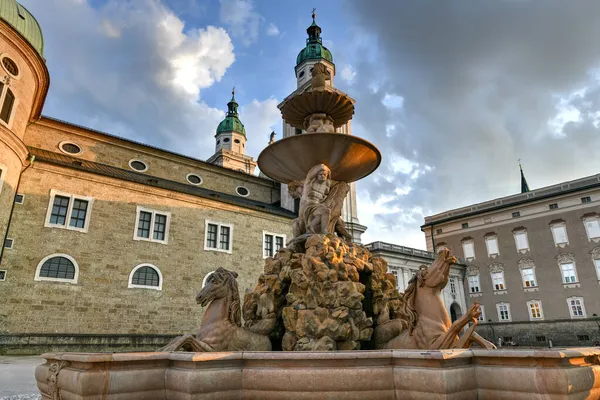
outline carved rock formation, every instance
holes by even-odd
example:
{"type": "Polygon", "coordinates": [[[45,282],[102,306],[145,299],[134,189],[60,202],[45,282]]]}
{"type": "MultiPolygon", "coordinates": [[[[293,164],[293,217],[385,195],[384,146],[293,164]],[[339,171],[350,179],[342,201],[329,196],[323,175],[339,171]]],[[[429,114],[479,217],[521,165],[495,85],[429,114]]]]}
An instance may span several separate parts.
{"type": "Polygon", "coordinates": [[[373,331],[373,320],[388,303],[391,308],[400,301],[398,293],[395,289],[395,277],[387,272],[387,263],[381,258],[375,257],[363,246],[346,242],[332,234],[313,234],[305,242],[305,253],[294,252],[290,249],[282,249],[272,258],[266,259],[264,271],[255,289],[245,295],[243,313],[247,329],[276,317],[275,328],[271,335],[274,349],[280,348],[286,351],[310,351],[353,350],[363,348],[373,348],[370,344],[373,331]]]}

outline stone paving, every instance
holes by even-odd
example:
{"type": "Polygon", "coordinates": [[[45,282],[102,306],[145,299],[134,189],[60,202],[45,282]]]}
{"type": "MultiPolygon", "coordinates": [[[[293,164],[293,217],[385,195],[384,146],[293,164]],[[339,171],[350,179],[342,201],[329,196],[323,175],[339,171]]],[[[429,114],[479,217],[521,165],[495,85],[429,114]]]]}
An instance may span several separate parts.
{"type": "Polygon", "coordinates": [[[44,360],[36,356],[0,356],[0,400],[37,400],[41,398],[36,386],[34,374],[36,366],[42,364],[44,360]]]}

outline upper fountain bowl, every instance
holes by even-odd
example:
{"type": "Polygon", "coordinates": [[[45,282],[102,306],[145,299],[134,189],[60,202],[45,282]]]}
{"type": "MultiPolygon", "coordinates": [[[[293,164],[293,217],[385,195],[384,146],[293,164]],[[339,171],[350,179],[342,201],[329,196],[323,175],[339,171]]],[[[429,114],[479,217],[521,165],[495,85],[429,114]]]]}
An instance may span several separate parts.
{"type": "Polygon", "coordinates": [[[314,166],[322,163],[327,165],[331,170],[331,179],[338,181],[351,182],[356,181],[374,172],[381,162],[381,154],[376,146],[365,140],[352,135],[329,133],[311,133],[292,136],[282,139],[271,144],[262,151],[257,160],[260,171],[272,179],[286,184],[296,180],[304,180],[309,170],[314,166]]]}
{"type": "Polygon", "coordinates": [[[352,117],[354,113],[354,100],[344,93],[330,86],[322,89],[309,89],[301,93],[296,93],[290,96],[283,101],[280,107],[283,119],[290,125],[299,129],[306,129],[305,121],[307,117],[313,114],[325,114],[331,118],[335,128],[345,125],[352,117]]]}

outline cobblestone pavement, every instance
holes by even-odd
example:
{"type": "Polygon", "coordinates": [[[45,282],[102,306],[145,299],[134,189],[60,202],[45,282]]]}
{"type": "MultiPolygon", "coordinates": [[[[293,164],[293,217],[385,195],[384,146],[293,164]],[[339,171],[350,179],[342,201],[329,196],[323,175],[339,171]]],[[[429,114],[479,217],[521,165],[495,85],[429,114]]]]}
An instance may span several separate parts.
{"type": "Polygon", "coordinates": [[[0,356],[0,400],[37,400],[41,398],[35,382],[34,372],[37,365],[42,364],[44,360],[36,356],[0,356]]]}

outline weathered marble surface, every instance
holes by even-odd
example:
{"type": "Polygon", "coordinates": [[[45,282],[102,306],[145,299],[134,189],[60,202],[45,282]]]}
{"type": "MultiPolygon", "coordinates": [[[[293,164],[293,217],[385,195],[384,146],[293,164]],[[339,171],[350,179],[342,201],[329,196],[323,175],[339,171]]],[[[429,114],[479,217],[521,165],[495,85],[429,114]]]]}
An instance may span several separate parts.
{"type": "Polygon", "coordinates": [[[600,350],[593,348],[534,350],[442,350],[438,351],[392,350],[349,352],[247,352],[225,353],[133,353],[117,354],[51,353],[42,355],[48,362],[37,367],[35,374],[38,386],[45,400],[53,399],[58,389],[63,399],[170,399],[325,399],[448,399],[463,400],[478,399],[553,400],[596,399],[600,397],[600,350]],[[50,375],[49,366],[58,362],[65,363],[56,376],[57,386],[52,393],[48,384],[50,375]]]}

